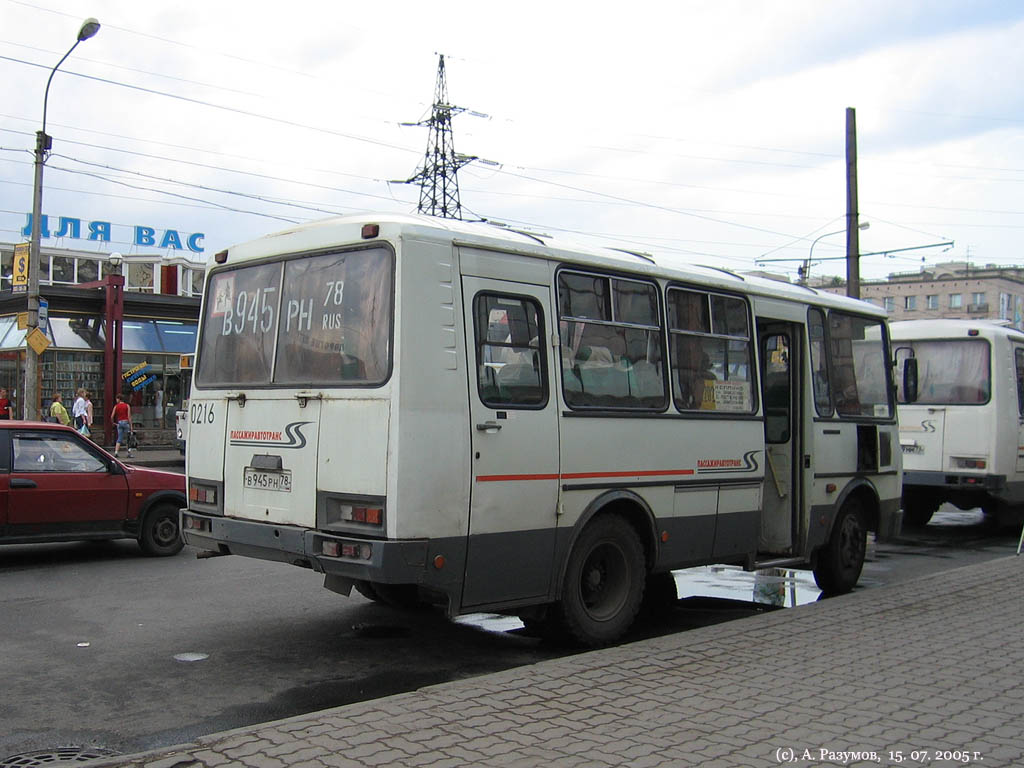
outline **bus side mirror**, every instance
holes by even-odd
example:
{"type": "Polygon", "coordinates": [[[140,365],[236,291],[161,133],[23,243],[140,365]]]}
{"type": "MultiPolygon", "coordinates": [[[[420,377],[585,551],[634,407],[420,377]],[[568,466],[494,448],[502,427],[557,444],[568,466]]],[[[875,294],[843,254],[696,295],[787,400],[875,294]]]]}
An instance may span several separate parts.
{"type": "Polygon", "coordinates": [[[903,390],[905,402],[910,403],[916,402],[918,398],[918,370],[917,359],[913,357],[909,357],[904,360],[903,369],[903,390]]]}

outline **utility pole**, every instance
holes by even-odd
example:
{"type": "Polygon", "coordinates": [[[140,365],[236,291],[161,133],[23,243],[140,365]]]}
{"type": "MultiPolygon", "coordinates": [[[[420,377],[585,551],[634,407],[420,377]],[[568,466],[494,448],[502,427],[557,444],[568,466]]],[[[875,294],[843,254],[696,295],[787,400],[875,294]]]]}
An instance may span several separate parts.
{"type": "Polygon", "coordinates": [[[417,211],[422,214],[452,219],[462,219],[457,173],[460,168],[478,158],[455,153],[451,121],[453,116],[465,110],[448,102],[444,56],[439,54],[439,60],[434,99],[430,118],[416,123],[402,123],[402,125],[427,126],[429,130],[427,146],[423,162],[414,175],[403,183],[418,183],[421,189],[417,211]]]}
{"type": "Polygon", "coordinates": [[[846,108],[846,155],[847,191],[847,296],[860,299],[859,244],[858,199],[857,186],[857,152],[855,110],[851,108],[846,108]]]}

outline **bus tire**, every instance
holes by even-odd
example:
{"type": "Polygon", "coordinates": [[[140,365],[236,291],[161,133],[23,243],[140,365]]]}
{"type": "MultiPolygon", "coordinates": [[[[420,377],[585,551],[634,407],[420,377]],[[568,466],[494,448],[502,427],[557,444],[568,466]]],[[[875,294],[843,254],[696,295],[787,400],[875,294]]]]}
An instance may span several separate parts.
{"type": "Polygon", "coordinates": [[[903,520],[909,527],[922,527],[926,526],[942,502],[926,495],[916,496],[909,498],[904,498],[904,513],[903,520]]]}
{"type": "Polygon", "coordinates": [[[835,520],[829,540],[818,552],[816,565],[813,572],[816,584],[826,596],[842,594],[851,591],[859,579],[863,566],[865,556],[867,531],[861,502],[856,498],[849,498],[842,505],[835,520]]]}
{"type": "Polygon", "coordinates": [[[616,515],[601,515],[586,526],[574,546],[567,563],[561,598],[557,612],[560,625],[568,637],[581,644],[594,647],[614,642],[628,630],[637,615],[643,598],[645,579],[645,562],[643,548],[635,530],[626,520],[616,515]]]}
{"type": "Polygon", "coordinates": [[[372,583],[368,581],[360,580],[356,580],[353,585],[357,592],[365,598],[372,601],[380,603],[382,601],[376,592],[372,583]]]}
{"type": "Polygon", "coordinates": [[[665,614],[677,604],[678,594],[675,578],[672,572],[649,573],[646,581],[640,613],[644,618],[656,618],[665,614]]]}
{"type": "Polygon", "coordinates": [[[428,607],[420,600],[417,587],[413,584],[393,584],[375,583],[371,585],[377,601],[393,608],[404,610],[418,610],[428,607]]]}
{"type": "Polygon", "coordinates": [[[178,504],[162,503],[155,506],[146,512],[140,525],[138,540],[139,546],[146,555],[163,557],[177,555],[183,547],[183,542],[180,531],[178,504]]]}

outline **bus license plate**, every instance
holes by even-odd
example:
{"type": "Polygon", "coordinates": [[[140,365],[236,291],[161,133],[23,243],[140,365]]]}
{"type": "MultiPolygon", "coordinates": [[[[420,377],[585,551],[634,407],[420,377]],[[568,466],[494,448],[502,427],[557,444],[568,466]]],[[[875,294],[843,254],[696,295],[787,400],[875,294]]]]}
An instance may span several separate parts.
{"type": "Polygon", "coordinates": [[[244,484],[246,488],[285,492],[291,492],[291,472],[287,470],[271,472],[249,468],[244,469],[244,484]]]}

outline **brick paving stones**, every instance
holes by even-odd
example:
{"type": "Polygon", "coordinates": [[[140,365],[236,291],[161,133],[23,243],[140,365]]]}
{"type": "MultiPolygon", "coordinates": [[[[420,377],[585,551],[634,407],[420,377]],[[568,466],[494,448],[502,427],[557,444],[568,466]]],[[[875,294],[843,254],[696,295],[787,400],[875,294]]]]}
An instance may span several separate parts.
{"type": "Polygon", "coordinates": [[[247,766],[254,768],[324,768],[352,766],[508,766],[512,768],[594,766],[794,766],[1019,766],[1024,765],[1024,558],[1009,557],[816,603],[518,668],[207,737],[173,748],[93,763],[95,767],[168,768],[247,766]]]}

